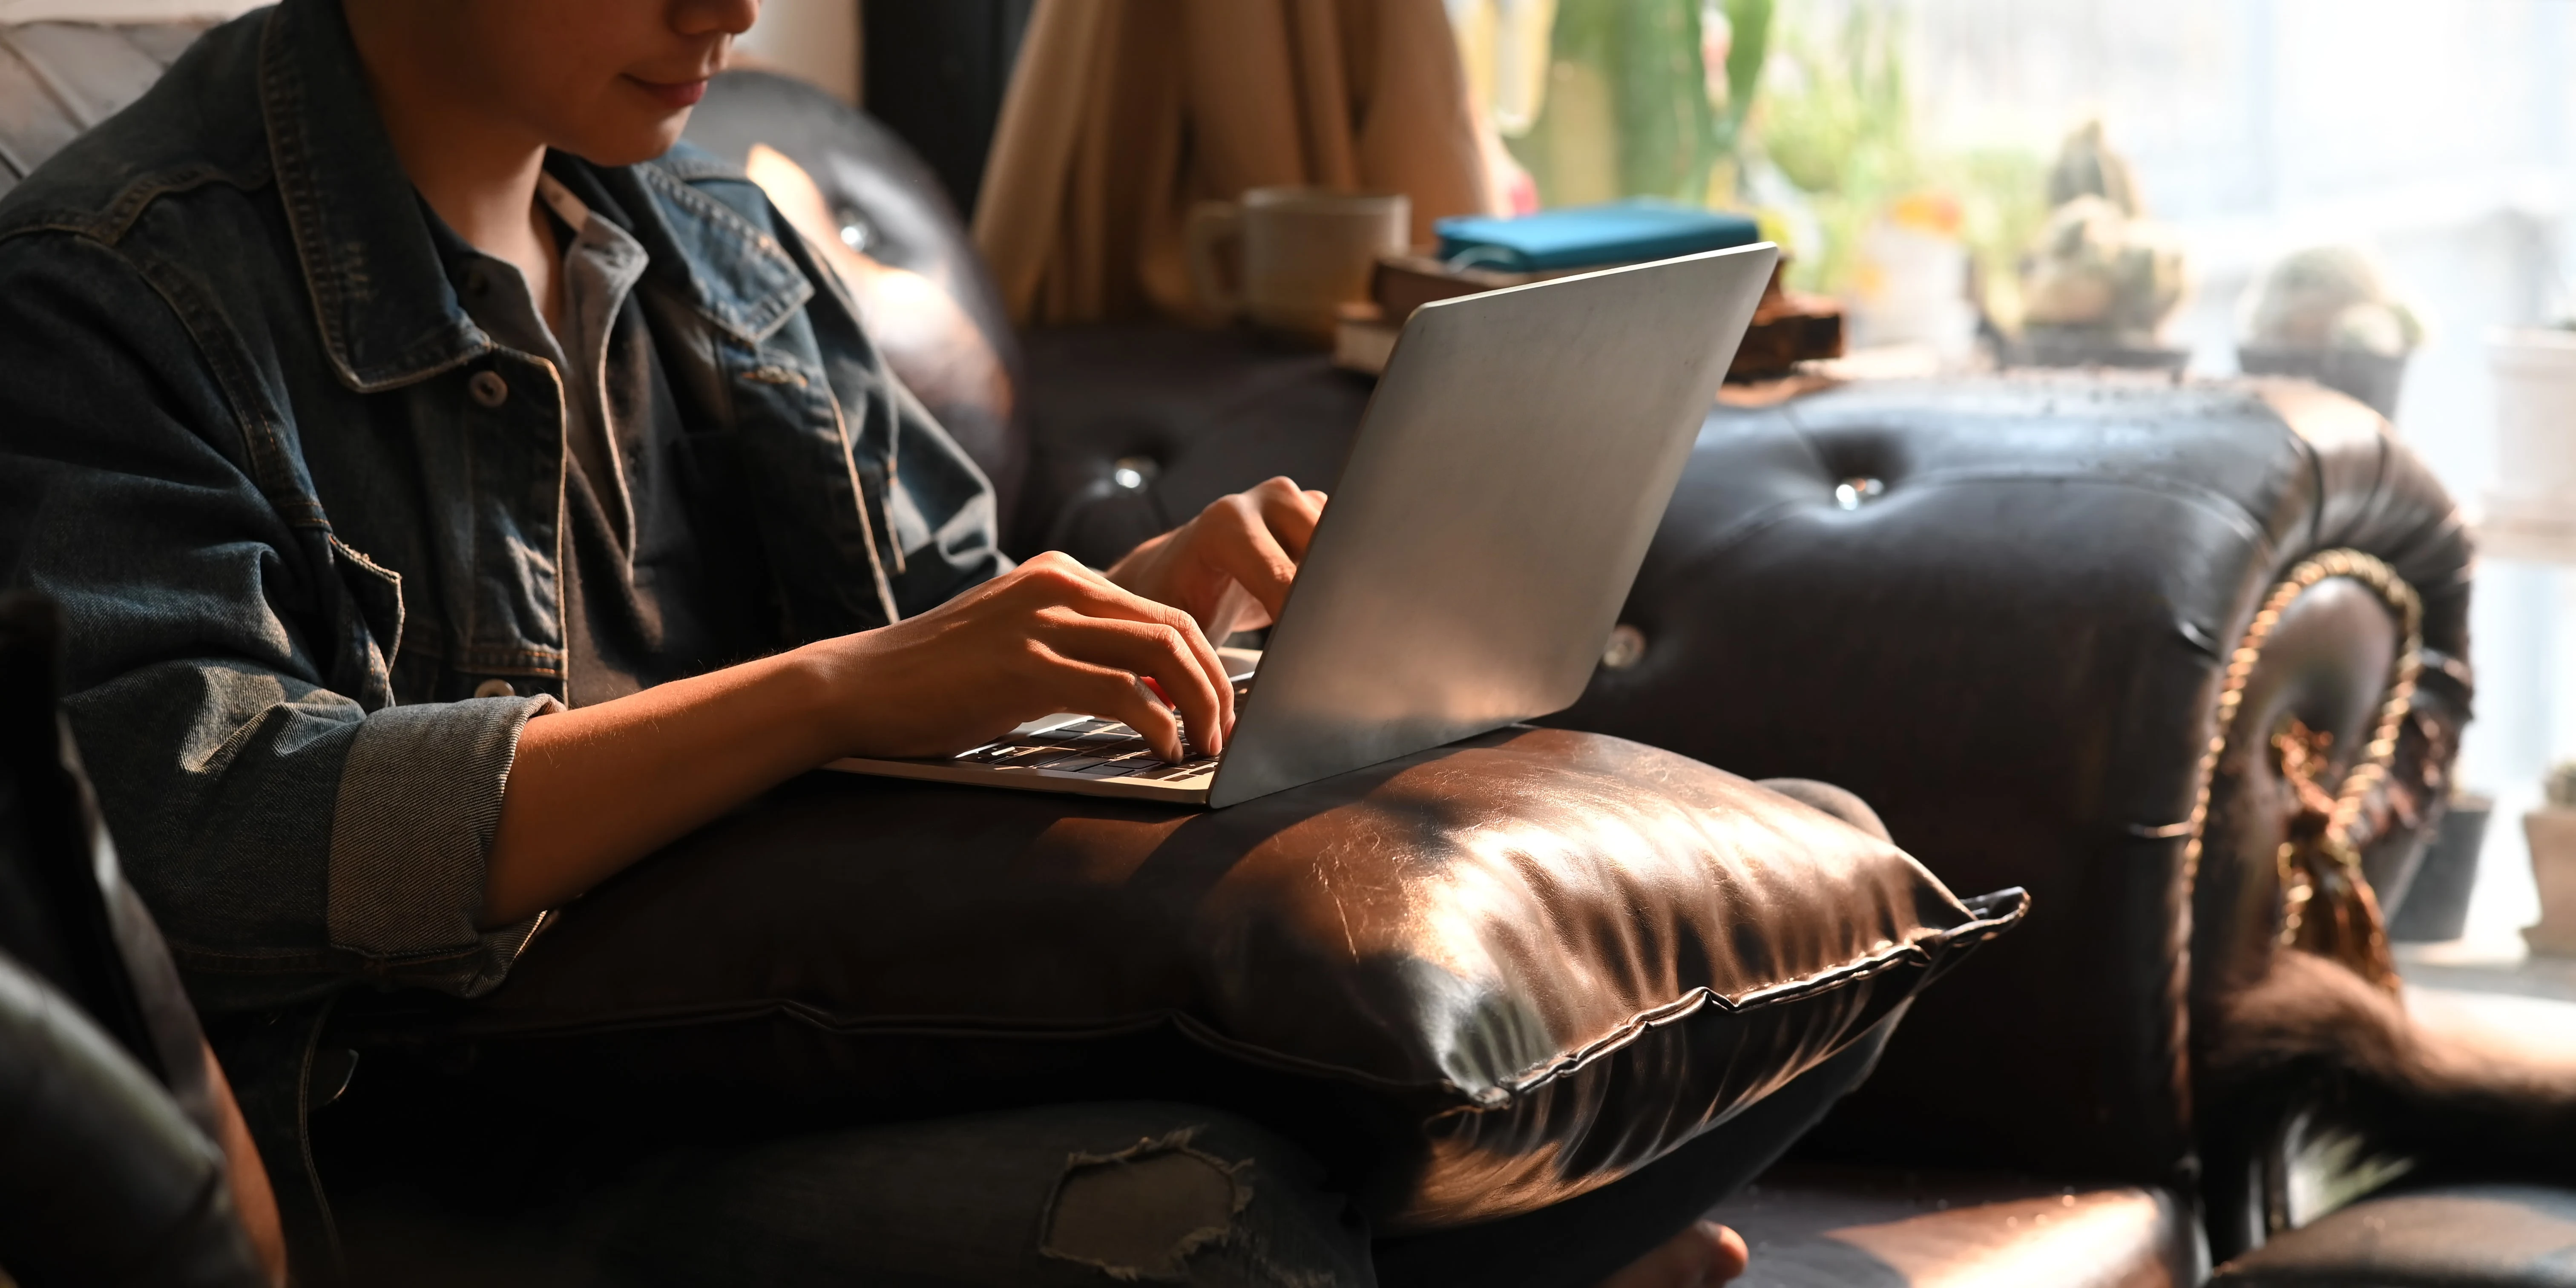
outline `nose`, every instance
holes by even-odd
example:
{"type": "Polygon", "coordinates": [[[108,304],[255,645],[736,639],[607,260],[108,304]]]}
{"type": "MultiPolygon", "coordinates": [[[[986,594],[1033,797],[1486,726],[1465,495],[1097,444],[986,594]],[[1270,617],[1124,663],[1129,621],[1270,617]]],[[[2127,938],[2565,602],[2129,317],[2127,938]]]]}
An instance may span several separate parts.
{"type": "Polygon", "coordinates": [[[671,26],[681,35],[694,37],[718,34],[737,36],[750,29],[758,19],[763,0],[674,0],[671,26]]]}

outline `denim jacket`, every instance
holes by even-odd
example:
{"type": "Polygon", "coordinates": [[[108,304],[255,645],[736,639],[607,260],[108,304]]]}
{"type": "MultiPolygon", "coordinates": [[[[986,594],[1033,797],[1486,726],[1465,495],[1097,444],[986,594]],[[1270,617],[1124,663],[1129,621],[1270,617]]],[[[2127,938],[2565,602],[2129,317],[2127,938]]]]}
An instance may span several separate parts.
{"type": "MultiPolygon", "coordinates": [[[[495,987],[541,921],[479,929],[485,866],[521,727],[563,694],[567,650],[560,591],[566,446],[562,387],[550,362],[500,345],[468,320],[374,107],[336,0],[288,0],[209,32],[134,106],[75,141],[0,201],[0,583],[39,587],[64,605],[72,641],[68,710],[132,880],[156,914],[201,1006],[226,1011],[313,999],[354,978],[473,994],[495,987]]],[[[757,525],[783,645],[863,630],[923,609],[1003,570],[988,483],[885,368],[836,281],[740,173],[687,150],[619,169],[550,155],[548,171],[643,243],[651,262],[638,292],[706,468],[733,476],[757,525]]]]}

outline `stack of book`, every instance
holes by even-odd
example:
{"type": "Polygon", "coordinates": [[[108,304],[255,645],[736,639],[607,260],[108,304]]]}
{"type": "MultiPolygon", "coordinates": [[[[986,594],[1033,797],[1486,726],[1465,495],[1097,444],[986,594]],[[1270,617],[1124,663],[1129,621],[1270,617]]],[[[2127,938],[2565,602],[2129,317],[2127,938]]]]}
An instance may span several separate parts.
{"type": "MultiPolygon", "coordinates": [[[[1405,318],[1423,304],[1597,269],[1749,244],[1760,237],[1753,221],[1744,217],[1659,202],[1636,201],[1545,212],[1513,219],[1463,218],[1439,221],[1439,253],[1386,256],[1377,262],[1369,301],[1344,306],[1337,330],[1334,361],[1340,366],[1372,375],[1383,370],[1405,318]]],[[[1776,269],[1729,373],[1729,381],[1766,380],[1787,375],[1802,361],[1839,357],[1844,351],[1842,311],[1833,300],[1784,291],[1776,269]]]]}

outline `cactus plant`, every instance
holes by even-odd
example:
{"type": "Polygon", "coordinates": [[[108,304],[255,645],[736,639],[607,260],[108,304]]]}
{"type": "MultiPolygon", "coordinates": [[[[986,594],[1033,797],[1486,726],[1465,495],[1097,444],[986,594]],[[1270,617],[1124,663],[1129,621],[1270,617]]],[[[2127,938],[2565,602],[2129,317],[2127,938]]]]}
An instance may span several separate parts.
{"type": "Polygon", "coordinates": [[[2567,761],[2556,765],[2548,774],[2544,783],[2545,798],[2549,806],[2557,809],[2576,810],[2576,761],[2567,761]]]}
{"type": "Polygon", "coordinates": [[[2133,218],[2143,214],[2135,180],[2127,160],[2108,145],[2102,124],[2097,118],[2076,129],[2064,142],[2048,176],[2048,201],[2052,208],[2061,207],[2082,196],[2095,196],[2112,203],[2125,215],[2133,218]]]}
{"type": "Polygon", "coordinates": [[[2155,333],[2180,300],[2184,287],[2182,256],[2170,238],[2148,223],[2129,218],[2116,204],[2101,196],[2086,193],[2060,206],[2041,232],[2024,267],[2022,284],[2025,325],[2098,330],[2122,345],[2155,344],[2155,333]]]}
{"type": "Polygon", "coordinates": [[[2153,349],[2163,323],[2180,302],[2186,286],[2183,254],[2171,234],[2142,215],[2143,205],[2125,159],[2108,145],[2098,119],[2079,127],[2066,138],[2048,175],[2048,194],[2056,208],[2029,247],[2020,272],[2022,319],[2026,334],[2055,333],[2070,353],[2104,349],[2153,349]]]}
{"type": "Polygon", "coordinates": [[[1703,0],[1558,0],[1553,24],[1551,62],[1543,106],[1525,134],[1506,140],[1515,156],[1534,176],[1548,205],[1568,205],[1644,194],[1699,203],[1708,197],[1715,163],[1734,154],[1753,105],[1768,52],[1773,0],[1719,0],[1703,9],[1703,0]],[[1706,17],[1722,17],[1728,36],[1722,68],[1709,66],[1706,17]]]}
{"type": "Polygon", "coordinates": [[[2284,349],[2345,349],[2396,357],[2411,351],[2422,339],[2422,327],[2412,312],[2391,293],[2371,256],[2356,247],[2327,245],[2306,249],[2284,257],[2267,272],[2243,305],[2243,342],[2249,346],[2284,349]]]}

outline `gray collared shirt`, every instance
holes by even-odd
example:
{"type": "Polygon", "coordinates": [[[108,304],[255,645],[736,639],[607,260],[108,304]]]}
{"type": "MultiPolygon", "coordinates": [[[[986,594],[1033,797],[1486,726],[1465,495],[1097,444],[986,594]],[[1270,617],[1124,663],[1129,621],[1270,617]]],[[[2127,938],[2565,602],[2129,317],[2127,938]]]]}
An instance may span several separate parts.
{"type": "Polygon", "coordinates": [[[778,643],[760,590],[767,577],[726,471],[693,468],[722,444],[689,432],[634,291],[649,264],[646,249],[614,221],[598,215],[551,175],[543,175],[537,190],[562,246],[560,319],[550,327],[517,267],[446,236],[439,241],[467,314],[498,343],[548,362],[559,375],[566,454],[566,522],[562,536],[567,644],[566,702],[575,707],[595,704],[767,652],[778,643]]]}
{"type": "MultiPolygon", "coordinates": [[[[539,174],[538,197],[570,240],[562,246],[562,335],[547,324],[523,276],[510,263],[478,252],[470,254],[469,289],[462,300],[469,315],[498,341],[551,361],[562,375],[567,444],[573,459],[606,510],[621,545],[632,551],[634,512],[606,387],[612,334],[647,263],[647,251],[630,235],[609,220],[597,217],[552,175],[539,174]]],[[[630,421],[640,411],[651,414],[665,409],[632,390],[618,406],[630,421]]]]}

